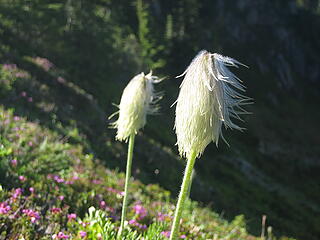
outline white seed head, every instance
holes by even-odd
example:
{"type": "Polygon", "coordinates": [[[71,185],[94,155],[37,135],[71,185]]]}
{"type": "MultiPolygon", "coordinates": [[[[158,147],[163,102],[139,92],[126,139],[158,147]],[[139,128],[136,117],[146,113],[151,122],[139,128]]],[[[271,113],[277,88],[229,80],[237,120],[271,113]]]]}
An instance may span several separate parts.
{"type": "Polygon", "coordinates": [[[154,90],[153,83],[156,83],[160,81],[157,76],[152,76],[152,70],[150,73],[146,75],[143,72],[137,75],[132,79],[130,81],[124,90],[121,99],[119,107],[119,111],[111,115],[109,118],[112,118],[114,115],[119,114],[119,116],[117,120],[111,124],[111,127],[116,128],[117,132],[116,139],[123,141],[127,141],[130,135],[137,134],[138,130],[143,127],[146,123],[146,115],[156,113],[158,109],[156,103],[161,97],[160,95],[155,93],[154,90]]]}
{"type": "Polygon", "coordinates": [[[180,92],[176,104],[176,110],[175,127],[177,138],[177,143],[179,150],[181,156],[188,157],[194,150],[198,157],[202,154],[207,145],[212,141],[218,144],[219,136],[223,138],[222,133],[222,124],[227,128],[242,130],[241,128],[231,121],[231,116],[240,120],[239,114],[243,113],[247,113],[241,106],[250,102],[250,98],[243,96],[239,91],[245,92],[245,88],[240,81],[227,67],[232,66],[237,67],[242,64],[234,59],[220,55],[216,53],[212,53],[202,50],[193,60],[184,73],[177,77],[184,76],[184,79],[180,87],[180,92]]]}

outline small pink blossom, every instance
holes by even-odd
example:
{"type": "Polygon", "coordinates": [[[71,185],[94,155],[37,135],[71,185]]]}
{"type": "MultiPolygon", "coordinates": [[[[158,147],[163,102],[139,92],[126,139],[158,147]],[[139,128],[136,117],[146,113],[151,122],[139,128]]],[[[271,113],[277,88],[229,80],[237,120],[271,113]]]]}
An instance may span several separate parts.
{"type": "Polygon", "coordinates": [[[64,232],[60,232],[57,234],[52,235],[52,239],[69,239],[70,237],[70,236],[63,233],[64,232]]]}
{"type": "Polygon", "coordinates": [[[74,184],[74,181],[67,180],[66,182],[65,180],[65,184],[70,185],[74,184]]]}
{"type": "Polygon", "coordinates": [[[117,193],[118,195],[119,191],[120,190],[117,190],[111,187],[107,187],[107,191],[114,193],[117,193]]]}
{"type": "Polygon", "coordinates": [[[20,119],[20,117],[18,116],[14,116],[13,119],[15,121],[19,121],[20,119]]]}
{"type": "Polygon", "coordinates": [[[186,239],[186,234],[185,236],[184,234],[179,237],[182,239],[186,239]]]}
{"type": "Polygon", "coordinates": [[[171,217],[167,214],[163,214],[165,213],[158,212],[157,216],[158,214],[157,219],[159,221],[165,221],[171,219],[171,217]]]}
{"type": "Polygon", "coordinates": [[[95,184],[101,184],[102,182],[102,181],[98,179],[96,179],[92,180],[92,183],[95,184]]]}
{"type": "Polygon", "coordinates": [[[33,146],[33,142],[31,141],[29,141],[28,144],[30,147],[33,146]]]}
{"type": "Polygon", "coordinates": [[[63,201],[65,197],[63,195],[59,195],[61,196],[58,196],[59,200],[63,201]]]}
{"type": "Polygon", "coordinates": [[[80,224],[84,227],[88,226],[90,223],[88,222],[83,222],[80,224]]]}
{"type": "Polygon", "coordinates": [[[170,237],[171,231],[162,231],[161,234],[162,235],[168,238],[170,237]]]}
{"type": "Polygon", "coordinates": [[[147,225],[145,224],[139,224],[139,228],[144,230],[147,229],[147,225]]]}
{"type": "Polygon", "coordinates": [[[50,212],[51,210],[51,213],[56,214],[60,213],[62,211],[61,208],[53,207],[55,208],[51,208],[50,212]]]}
{"type": "Polygon", "coordinates": [[[13,71],[17,69],[17,65],[15,64],[3,64],[3,69],[9,71],[13,71]]]}
{"type": "Polygon", "coordinates": [[[29,76],[30,75],[26,72],[17,72],[16,74],[15,72],[15,77],[20,78],[28,78],[29,76]]]}
{"type": "Polygon", "coordinates": [[[21,175],[20,174],[19,179],[21,182],[25,182],[26,181],[26,177],[25,177],[21,175]]]}
{"type": "Polygon", "coordinates": [[[7,214],[11,209],[11,207],[4,202],[3,202],[1,203],[0,204],[0,214],[7,214]]]}
{"type": "Polygon", "coordinates": [[[135,219],[131,219],[131,221],[130,219],[128,223],[131,225],[133,225],[137,224],[137,221],[135,219]]]}
{"type": "Polygon", "coordinates": [[[34,223],[41,218],[40,217],[40,216],[38,212],[34,211],[31,209],[23,209],[22,212],[29,217],[32,223],[34,223]]]}
{"type": "Polygon", "coordinates": [[[147,211],[142,205],[138,204],[136,204],[133,208],[133,209],[138,216],[139,214],[139,218],[143,218],[147,215],[147,211]]]}
{"type": "Polygon", "coordinates": [[[34,60],[36,64],[43,68],[45,71],[49,71],[53,66],[54,68],[54,64],[47,59],[46,58],[36,57],[34,60]]]}
{"type": "Polygon", "coordinates": [[[28,94],[24,91],[22,91],[20,95],[23,97],[26,97],[27,95],[28,94]]]}
{"type": "Polygon", "coordinates": [[[33,102],[33,98],[32,97],[28,97],[27,100],[29,102],[33,102]]]}
{"type": "Polygon", "coordinates": [[[141,229],[145,229],[148,227],[144,224],[141,224],[134,219],[130,219],[128,223],[131,225],[135,226],[141,229]]]}
{"type": "Polygon", "coordinates": [[[52,178],[58,183],[63,183],[64,181],[65,180],[57,175],[56,175],[52,178]]]}
{"type": "Polygon", "coordinates": [[[106,205],[105,201],[100,201],[100,208],[105,208],[106,206],[106,205]]]}
{"type": "Polygon", "coordinates": [[[84,238],[85,236],[86,238],[87,234],[85,231],[80,231],[79,233],[80,237],[84,238]]]}
{"type": "Polygon", "coordinates": [[[79,180],[79,176],[78,175],[74,175],[72,178],[72,180],[75,180],[73,181],[78,180],[79,180]]]}
{"type": "Polygon", "coordinates": [[[115,211],[115,209],[111,207],[107,206],[106,206],[105,210],[109,212],[114,213],[115,211]]]}
{"type": "Polygon", "coordinates": [[[76,219],[77,215],[74,213],[70,213],[72,214],[68,214],[68,216],[67,216],[69,221],[76,219]]]}
{"type": "Polygon", "coordinates": [[[33,187],[30,187],[29,190],[31,193],[35,193],[33,192],[35,191],[33,187]]]}
{"type": "Polygon", "coordinates": [[[22,193],[22,189],[21,188],[17,188],[17,190],[16,188],[12,196],[12,199],[15,199],[19,197],[22,193]]]}
{"type": "Polygon", "coordinates": [[[16,167],[18,163],[19,162],[15,159],[12,159],[10,162],[13,167],[16,167]]]}

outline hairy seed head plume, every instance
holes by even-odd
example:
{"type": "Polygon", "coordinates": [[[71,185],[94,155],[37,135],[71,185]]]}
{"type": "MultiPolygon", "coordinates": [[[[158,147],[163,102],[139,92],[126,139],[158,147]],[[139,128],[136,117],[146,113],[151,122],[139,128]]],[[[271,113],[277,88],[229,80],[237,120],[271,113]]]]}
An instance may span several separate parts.
{"type": "Polygon", "coordinates": [[[117,120],[111,124],[111,127],[116,128],[117,132],[116,139],[122,141],[127,141],[131,134],[137,134],[138,130],[143,127],[146,123],[146,114],[155,114],[158,110],[156,103],[161,98],[160,94],[155,93],[153,84],[161,81],[157,77],[152,75],[152,70],[150,73],[146,75],[143,72],[137,75],[132,79],[130,81],[124,90],[121,99],[118,111],[110,116],[111,119],[114,115],[119,114],[119,116],[117,120]]]}
{"type": "Polygon", "coordinates": [[[220,55],[216,53],[212,53],[202,50],[197,55],[182,75],[177,77],[184,76],[184,79],[180,87],[180,92],[176,104],[176,110],[175,127],[177,138],[177,144],[179,149],[180,155],[187,157],[194,151],[200,156],[208,144],[212,141],[218,144],[219,136],[223,138],[221,128],[223,124],[227,128],[242,130],[240,127],[231,121],[232,117],[241,120],[238,114],[247,113],[241,106],[250,102],[250,98],[245,97],[240,92],[245,92],[245,88],[241,83],[241,81],[227,68],[231,66],[237,67],[242,64],[234,59],[220,55]]]}

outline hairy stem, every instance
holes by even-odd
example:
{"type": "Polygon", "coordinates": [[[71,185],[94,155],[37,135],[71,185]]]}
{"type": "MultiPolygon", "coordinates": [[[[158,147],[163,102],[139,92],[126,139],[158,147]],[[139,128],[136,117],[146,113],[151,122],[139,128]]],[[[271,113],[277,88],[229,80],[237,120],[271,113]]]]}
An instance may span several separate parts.
{"type": "Polygon", "coordinates": [[[177,235],[179,230],[179,225],[182,212],[186,197],[188,197],[188,192],[191,181],[192,172],[194,165],[196,157],[196,153],[194,150],[189,156],[184,175],[183,181],[182,183],[178,201],[175,212],[173,224],[171,230],[170,240],[176,240],[177,235]]]}
{"type": "Polygon", "coordinates": [[[187,198],[190,198],[191,191],[192,185],[195,175],[195,170],[193,169],[191,174],[191,178],[190,183],[188,187],[187,196],[187,198]]]}
{"type": "Polygon", "coordinates": [[[134,144],[135,136],[133,133],[129,138],[128,152],[127,159],[126,173],[125,186],[124,192],[125,192],[123,200],[122,212],[121,221],[120,227],[118,233],[118,240],[121,236],[123,231],[125,218],[126,218],[127,207],[128,195],[128,189],[129,181],[131,176],[131,172],[132,160],[134,144]]]}

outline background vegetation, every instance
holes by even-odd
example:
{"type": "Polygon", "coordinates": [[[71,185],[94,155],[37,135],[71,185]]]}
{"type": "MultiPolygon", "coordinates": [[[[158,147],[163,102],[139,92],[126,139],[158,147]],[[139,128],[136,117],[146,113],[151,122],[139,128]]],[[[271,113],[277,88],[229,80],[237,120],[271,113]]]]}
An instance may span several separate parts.
{"type": "MultiPolygon", "coordinates": [[[[171,192],[171,200],[161,200],[160,196],[169,194],[164,190],[146,200],[144,192],[132,200],[133,207],[137,202],[160,201],[166,202],[164,210],[174,201],[180,184],[184,162],[178,157],[173,128],[174,109],[169,107],[176,99],[181,79],[173,78],[182,73],[198,50],[205,49],[233,57],[249,66],[250,70],[242,69],[236,72],[247,87],[247,95],[255,99],[255,104],[247,108],[254,114],[246,116],[243,125],[248,129],[243,133],[224,131],[231,148],[221,142],[218,149],[212,143],[197,163],[191,198],[208,207],[203,210],[212,222],[200,219],[193,225],[217,223],[227,235],[220,234],[217,228],[204,227],[208,234],[219,233],[218,237],[237,238],[228,235],[230,225],[208,209],[210,208],[229,221],[242,213],[247,220],[246,231],[254,235],[261,235],[261,215],[267,214],[267,225],[274,226],[274,234],[304,239],[318,239],[320,234],[319,175],[320,166],[319,127],[320,114],[318,110],[320,69],[319,63],[320,47],[320,9],[318,0],[237,0],[181,0],[177,1],[159,0],[146,1],[76,0],[59,1],[39,0],[0,0],[0,90],[1,116],[0,183],[3,188],[0,203],[12,197],[16,188],[24,189],[23,197],[33,196],[28,188],[33,187],[40,192],[52,185],[46,181],[49,173],[66,179],[72,176],[73,166],[81,165],[81,174],[91,176],[99,169],[125,170],[126,145],[114,141],[115,132],[107,128],[109,123],[106,117],[116,110],[111,103],[118,103],[123,88],[134,74],[153,69],[156,75],[168,77],[159,87],[166,93],[161,103],[161,115],[150,117],[146,127],[137,139],[133,168],[134,178],[140,181],[138,185],[154,183],[171,192]],[[18,165],[13,169],[12,162],[15,158],[18,165]],[[18,176],[27,177],[22,183],[18,176]],[[14,116],[9,113],[13,108],[14,116]]],[[[100,207],[100,201],[105,201],[118,211],[119,202],[97,186],[93,187],[89,178],[86,191],[103,194],[103,199],[88,201],[90,194],[80,192],[84,185],[68,187],[64,190],[68,208],[61,222],[48,218],[46,228],[52,230],[30,229],[24,231],[29,234],[57,234],[60,230],[76,234],[79,230],[89,232],[95,230],[81,229],[80,224],[69,226],[66,215],[75,212],[83,220],[90,206],[100,207]],[[49,226],[53,221],[59,225],[49,226]],[[75,203],[73,199],[79,199],[80,203],[75,203]]],[[[53,207],[63,208],[63,203],[47,200],[52,197],[58,199],[59,192],[50,192],[51,196],[43,196],[36,200],[20,200],[11,209],[38,207],[40,215],[53,207]]],[[[0,232],[15,239],[24,221],[0,224],[0,232]]],[[[107,178],[107,185],[120,190],[122,185],[111,185],[122,175],[110,170],[106,170],[108,174],[100,173],[99,178],[107,178]]],[[[197,235],[192,235],[190,226],[184,233],[191,239],[202,239],[197,235]]],[[[148,221],[138,223],[150,225],[156,217],[151,214],[148,221]]],[[[240,223],[236,226],[244,230],[242,219],[240,223]]]]}

